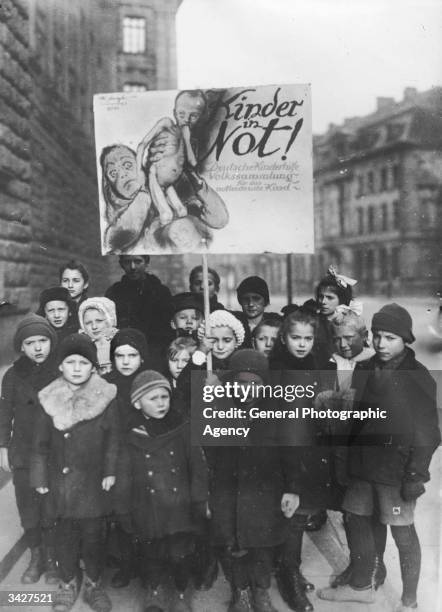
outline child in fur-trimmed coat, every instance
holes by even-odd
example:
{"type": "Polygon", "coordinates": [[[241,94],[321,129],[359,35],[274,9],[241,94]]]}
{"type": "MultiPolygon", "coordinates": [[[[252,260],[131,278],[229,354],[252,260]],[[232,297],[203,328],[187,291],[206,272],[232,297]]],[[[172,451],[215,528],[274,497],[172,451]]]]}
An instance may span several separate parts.
{"type": "Polygon", "coordinates": [[[59,612],[67,612],[73,607],[80,588],[79,556],[84,561],[86,575],[84,599],[95,612],[110,612],[111,602],[99,583],[102,570],[104,538],[104,517],[108,511],[110,500],[107,493],[115,482],[116,466],[119,442],[119,423],[115,398],[117,388],[103,380],[96,372],[97,354],[95,345],[86,335],[72,334],[64,339],[60,345],[58,358],[61,375],[39,393],[41,409],[36,421],[31,460],[31,485],[42,495],[47,496],[48,513],[56,520],[56,551],[62,582],[53,596],[53,609],[59,612]]]}

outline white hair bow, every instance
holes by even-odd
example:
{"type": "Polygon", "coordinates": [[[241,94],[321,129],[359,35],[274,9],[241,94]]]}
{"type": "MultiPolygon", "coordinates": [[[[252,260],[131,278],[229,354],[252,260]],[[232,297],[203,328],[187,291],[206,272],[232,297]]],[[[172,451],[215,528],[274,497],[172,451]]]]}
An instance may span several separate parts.
{"type": "Polygon", "coordinates": [[[344,288],[348,286],[352,286],[356,284],[357,280],[351,278],[341,274],[338,274],[334,266],[330,265],[328,269],[328,271],[329,275],[335,278],[337,283],[344,288]]]}
{"type": "Polygon", "coordinates": [[[361,316],[363,312],[363,302],[356,300],[351,300],[348,306],[343,304],[338,305],[335,310],[335,312],[342,314],[349,312],[353,312],[356,316],[361,316]]]}

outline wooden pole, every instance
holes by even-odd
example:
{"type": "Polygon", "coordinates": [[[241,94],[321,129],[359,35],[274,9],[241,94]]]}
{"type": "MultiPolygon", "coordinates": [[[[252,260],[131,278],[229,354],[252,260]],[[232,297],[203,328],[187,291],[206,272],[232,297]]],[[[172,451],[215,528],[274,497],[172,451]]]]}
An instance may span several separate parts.
{"type": "MultiPolygon", "coordinates": [[[[207,338],[210,333],[209,317],[210,313],[209,291],[208,264],[208,259],[207,250],[202,253],[203,281],[204,312],[205,326],[205,332],[207,338]]],[[[210,351],[207,355],[207,371],[209,374],[212,373],[212,354],[210,351]]],[[[207,243],[206,246],[207,249],[207,243]]]]}

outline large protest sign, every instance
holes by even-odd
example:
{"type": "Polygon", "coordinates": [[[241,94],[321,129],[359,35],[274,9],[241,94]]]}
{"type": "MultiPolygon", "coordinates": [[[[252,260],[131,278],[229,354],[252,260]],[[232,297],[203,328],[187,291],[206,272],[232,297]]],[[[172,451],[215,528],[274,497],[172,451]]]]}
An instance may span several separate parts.
{"type": "Polygon", "coordinates": [[[97,95],[94,99],[95,128],[102,248],[102,253],[128,253],[132,254],[210,252],[214,253],[289,252],[313,252],[312,140],[310,87],[306,84],[183,91],[137,92],[97,95]]]}

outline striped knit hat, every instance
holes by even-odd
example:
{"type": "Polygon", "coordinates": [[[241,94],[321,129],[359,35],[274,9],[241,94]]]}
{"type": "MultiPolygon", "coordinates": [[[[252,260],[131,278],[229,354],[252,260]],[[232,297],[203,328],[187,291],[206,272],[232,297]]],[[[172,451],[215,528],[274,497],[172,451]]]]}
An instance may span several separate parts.
{"type": "Polygon", "coordinates": [[[143,395],[152,390],[158,388],[166,388],[171,394],[171,387],[169,381],[161,374],[153,370],[145,370],[137,375],[134,380],[131,387],[131,402],[132,404],[141,399],[143,395]]]}

